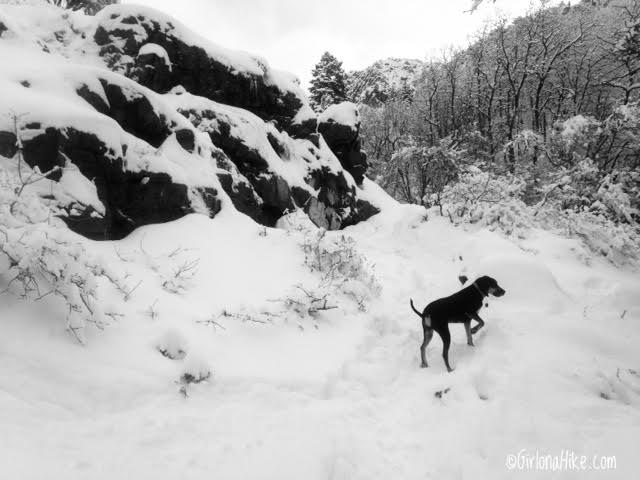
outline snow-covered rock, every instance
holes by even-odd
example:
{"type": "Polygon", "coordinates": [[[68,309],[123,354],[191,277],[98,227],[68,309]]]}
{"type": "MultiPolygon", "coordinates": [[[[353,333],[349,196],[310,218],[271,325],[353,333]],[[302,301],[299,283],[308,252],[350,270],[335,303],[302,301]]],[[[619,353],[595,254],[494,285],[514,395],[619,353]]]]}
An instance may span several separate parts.
{"type": "MultiPolygon", "coordinates": [[[[295,77],[270,68],[262,58],[220,47],[194,34],[173,19],[152,9],[127,5],[111,5],[92,17],[54,7],[0,6],[0,52],[4,61],[0,74],[0,99],[6,112],[0,119],[0,154],[15,161],[19,156],[42,172],[72,164],[96,188],[90,205],[80,205],[80,196],[57,191],[70,228],[95,239],[121,238],[143,224],[170,221],[192,212],[215,216],[226,203],[266,225],[273,225],[287,211],[302,207],[318,226],[334,229],[359,222],[378,211],[359,196],[360,190],[333,153],[340,151],[325,143],[316,131],[317,121],[295,77]]],[[[49,177],[54,181],[70,179],[58,173],[49,177]]]]}
{"type": "Polygon", "coordinates": [[[359,137],[360,118],[357,106],[350,102],[342,102],[342,103],[329,106],[318,118],[318,132],[322,134],[330,148],[337,156],[343,168],[353,176],[358,185],[362,185],[365,173],[368,166],[366,154],[361,149],[361,141],[359,137]]]}
{"type": "Polygon", "coordinates": [[[215,101],[249,110],[266,121],[274,121],[282,128],[288,128],[299,111],[309,104],[298,82],[290,76],[272,69],[264,59],[248,53],[224,48],[196,35],[173,18],[152,9],[131,5],[114,5],[104,9],[96,17],[95,31],[89,33],[99,48],[99,53],[107,62],[111,68],[137,80],[145,86],[149,86],[162,93],[181,85],[193,94],[209,98],[215,101]],[[133,60],[147,43],[153,43],[163,48],[171,62],[181,67],[163,71],[162,79],[154,78],[151,86],[149,77],[141,74],[139,65],[133,60]]]}

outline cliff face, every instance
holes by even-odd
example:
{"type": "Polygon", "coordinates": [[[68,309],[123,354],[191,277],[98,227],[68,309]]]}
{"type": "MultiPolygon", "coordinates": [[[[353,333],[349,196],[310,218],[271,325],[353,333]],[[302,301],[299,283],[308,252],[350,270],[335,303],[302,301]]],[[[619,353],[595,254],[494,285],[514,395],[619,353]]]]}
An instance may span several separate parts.
{"type": "Polygon", "coordinates": [[[169,221],[195,211],[213,217],[223,208],[235,208],[263,224],[272,226],[285,212],[300,208],[318,225],[333,230],[362,221],[377,212],[359,188],[366,165],[353,124],[340,129],[334,118],[329,129],[319,124],[295,78],[270,68],[264,59],[219,47],[198,36],[168,16],[148,8],[114,4],[93,17],[54,8],[0,6],[0,52],[4,62],[0,69],[0,154],[6,161],[22,160],[43,173],[61,167],[47,177],[58,186],[50,197],[71,229],[95,239],[122,238],[140,225],[169,221]]]}

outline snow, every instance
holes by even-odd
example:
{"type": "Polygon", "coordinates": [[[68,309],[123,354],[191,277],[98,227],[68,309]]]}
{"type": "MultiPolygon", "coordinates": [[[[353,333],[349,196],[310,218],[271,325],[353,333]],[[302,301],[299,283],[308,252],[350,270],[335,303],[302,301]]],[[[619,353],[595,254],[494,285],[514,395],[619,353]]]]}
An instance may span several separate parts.
{"type": "Polygon", "coordinates": [[[387,58],[376,62],[363,70],[349,72],[348,77],[348,89],[351,96],[358,102],[365,102],[373,95],[374,97],[382,94],[385,96],[395,93],[400,92],[404,89],[414,90],[416,81],[419,77],[425,65],[423,61],[415,59],[393,58],[387,58]]]}
{"type": "Polygon", "coordinates": [[[58,182],[48,181],[50,188],[55,190],[59,189],[63,191],[59,195],[53,194],[59,198],[65,194],[84,205],[93,206],[96,211],[102,215],[105,215],[105,207],[98,198],[96,186],[91,181],[81,174],[78,168],[74,164],[69,164],[63,169],[62,174],[58,182]]]}
{"type": "MultiPolygon", "coordinates": [[[[426,222],[423,208],[397,205],[369,182],[363,189],[386,208],[369,221],[328,236],[350,235],[360,250],[375,263],[383,291],[366,313],[347,306],[304,321],[256,323],[231,314],[272,309],[273,300],[314,275],[305,269],[296,228],[266,229],[228,208],[212,220],[195,214],[172,223],[141,228],[122,241],[98,243],[80,239],[88,249],[142,284],[126,303],[117,304],[124,317],[102,331],[88,329],[86,347],[77,346],[51,311],[23,303],[2,304],[3,334],[0,338],[0,412],[3,428],[0,457],[5,475],[12,478],[128,478],[253,478],[403,478],[514,478],[504,465],[506,455],[525,449],[553,455],[567,448],[580,454],[616,455],[617,469],[606,473],[606,478],[631,478],[638,467],[635,439],[640,435],[638,379],[632,371],[639,365],[640,281],[634,272],[616,269],[604,261],[586,267],[575,252],[575,243],[540,230],[519,244],[487,230],[466,231],[437,216],[426,222]],[[491,272],[507,290],[506,296],[492,300],[481,314],[488,324],[476,337],[476,347],[467,347],[463,328],[452,327],[451,375],[444,368],[437,339],[427,348],[430,369],[419,369],[420,325],[407,303],[410,297],[420,305],[459,288],[457,276],[463,268],[474,274],[491,272]],[[199,258],[197,271],[180,296],[162,290],[157,270],[174,263],[199,258]],[[187,352],[185,358],[172,360],[158,353],[158,345],[187,352]],[[178,381],[186,372],[201,378],[213,374],[198,384],[178,381]],[[152,305],[158,316],[148,315],[152,305]]],[[[573,478],[604,478],[602,472],[555,472],[573,478]]]]}
{"type": "MultiPolygon", "coordinates": [[[[99,49],[93,40],[97,28],[101,26],[109,31],[115,29],[128,29],[133,31],[140,42],[147,40],[146,32],[141,24],[127,24],[120,22],[123,18],[131,16],[143,18],[142,22],[153,22],[162,30],[190,45],[196,45],[202,48],[215,60],[231,68],[234,72],[245,75],[253,75],[263,78],[266,84],[275,86],[283,93],[292,92],[303,105],[308,105],[308,101],[297,79],[294,75],[271,68],[266,60],[256,55],[223,47],[193,32],[176,19],[153,8],[129,4],[116,4],[107,6],[94,16],[85,15],[80,12],[72,12],[46,4],[37,6],[21,5],[0,5],[0,19],[10,30],[3,34],[3,44],[10,37],[23,46],[29,44],[40,50],[44,44],[51,51],[80,63],[104,67],[104,63],[98,56],[99,49]]],[[[147,47],[146,43],[141,49],[150,48],[166,61],[167,57],[157,47],[147,47]]]]}
{"type": "MultiPolygon", "coordinates": [[[[616,455],[617,469],[609,472],[553,472],[549,477],[632,479],[638,470],[637,440],[640,436],[640,349],[640,281],[636,271],[615,267],[602,258],[585,262],[581,242],[534,228],[517,241],[483,228],[459,228],[419,207],[396,204],[377,184],[365,179],[358,196],[381,208],[381,213],[342,232],[325,232],[328,240],[347,238],[373,263],[381,289],[364,312],[344,294],[336,299],[339,307],[305,318],[280,312],[281,304],[302,286],[320,282],[319,274],[306,268],[302,242],[319,232],[299,211],[288,214],[273,229],[261,226],[226,205],[215,218],[193,214],[171,223],[142,227],[118,242],[93,242],[62,229],[59,238],[77,242],[125,280],[129,293],[124,296],[110,285],[98,284],[101,311],[119,313],[103,330],[86,325],[81,346],[65,329],[65,309],[52,298],[28,302],[3,294],[0,304],[0,461],[3,477],[20,479],[217,478],[337,479],[514,478],[514,472],[505,468],[505,458],[522,450],[557,455],[563,448],[585,455],[616,455]],[[476,347],[467,347],[463,327],[452,326],[451,375],[445,370],[437,337],[426,350],[430,368],[419,369],[420,322],[407,304],[410,297],[420,306],[458,289],[459,273],[493,275],[508,292],[480,312],[488,325],[475,336],[476,347]]],[[[162,97],[104,69],[83,43],[64,33],[77,29],[90,35],[97,22],[116,23],[112,15],[147,14],[192,44],[205,42],[169,17],[139,6],[110,6],[95,18],[73,13],[65,17],[58,8],[0,7],[0,17],[10,29],[1,45],[0,104],[26,122],[36,119],[45,126],[90,128],[119,155],[127,144],[127,168],[167,172],[180,183],[218,185],[208,150],[213,148],[206,134],[196,131],[196,154],[187,154],[172,135],[157,149],[123,131],[115,121],[97,112],[74,93],[83,84],[106,100],[99,78],[121,86],[129,95],[146,95],[156,110],[181,128],[194,128],[174,108],[208,108],[223,116],[249,147],[259,150],[272,169],[295,185],[311,165],[340,166],[322,139],[319,149],[309,149],[309,142],[289,138],[252,114],[176,91],[162,97]],[[274,135],[290,152],[281,158],[269,144],[267,133],[274,135]],[[51,45],[54,54],[42,53],[41,44],[51,45]],[[63,32],[60,42],[51,38],[53,30],[63,32]]],[[[299,88],[292,77],[270,70],[261,59],[206,43],[207,52],[243,73],[265,75],[284,89],[299,88]]],[[[104,211],[92,183],[69,166],[59,184],[45,181],[33,185],[104,211]]],[[[320,118],[358,127],[357,109],[352,103],[330,107],[320,118]]],[[[0,257],[0,289],[8,284],[6,259],[0,257]]],[[[0,116],[0,128],[11,130],[11,116],[0,116]]],[[[298,122],[313,114],[303,105],[298,122]]],[[[539,472],[516,473],[539,479],[539,472]]]]}
{"type": "Polygon", "coordinates": [[[165,356],[171,359],[181,359],[186,356],[188,349],[188,342],[180,332],[180,331],[174,328],[167,329],[155,344],[156,349],[165,356]]]}
{"type": "MultiPolygon", "coordinates": [[[[423,61],[417,59],[393,58],[382,59],[376,62],[362,73],[366,73],[366,70],[374,70],[380,73],[390,88],[398,90],[406,84],[411,85],[417,79],[425,65],[423,61]]],[[[361,73],[359,72],[352,72],[351,75],[354,73],[361,73]]]]}
{"type": "Polygon", "coordinates": [[[167,52],[163,47],[157,44],[153,43],[145,43],[139,50],[138,55],[154,55],[162,59],[165,65],[171,69],[172,67],[171,61],[167,52]]]}
{"type": "Polygon", "coordinates": [[[307,104],[302,106],[296,114],[293,119],[293,124],[300,124],[308,120],[315,119],[316,115],[312,108],[307,104]]]}
{"type": "Polygon", "coordinates": [[[215,59],[241,73],[247,73],[262,76],[266,69],[266,63],[263,59],[245,52],[231,50],[217,45],[198,35],[174,18],[158,10],[149,7],[127,4],[117,4],[107,6],[97,14],[95,24],[104,27],[108,31],[118,28],[125,28],[138,32],[141,39],[147,38],[144,30],[140,24],[124,24],[120,21],[127,16],[144,17],[144,21],[155,21],[163,31],[170,31],[172,35],[190,45],[200,45],[215,59]]]}
{"type": "Polygon", "coordinates": [[[560,134],[565,143],[569,143],[573,142],[578,138],[586,133],[588,128],[598,125],[598,121],[591,117],[586,117],[582,115],[578,115],[571,117],[561,123],[561,130],[560,134]]]}
{"type": "Polygon", "coordinates": [[[357,106],[351,102],[343,102],[338,104],[333,104],[326,108],[324,112],[319,115],[318,119],[319,123],[323,123],[334,122],[340,124],[349,126],[354,129],[357,130],[360,124],[359,113],[357,106]]]}

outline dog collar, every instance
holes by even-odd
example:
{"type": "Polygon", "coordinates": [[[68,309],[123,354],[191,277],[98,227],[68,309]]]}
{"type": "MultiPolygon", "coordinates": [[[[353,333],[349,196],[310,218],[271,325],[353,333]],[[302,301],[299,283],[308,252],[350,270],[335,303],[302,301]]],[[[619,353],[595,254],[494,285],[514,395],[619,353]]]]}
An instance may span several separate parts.
{"type": "Polygon", "coordinates": [[[472,283],[474,284],[472,284],[481,295],[482,299],[484,299],[486,295],[487,294],[483,293],[481,289],[477,286],[475,282],[472,283]]]}

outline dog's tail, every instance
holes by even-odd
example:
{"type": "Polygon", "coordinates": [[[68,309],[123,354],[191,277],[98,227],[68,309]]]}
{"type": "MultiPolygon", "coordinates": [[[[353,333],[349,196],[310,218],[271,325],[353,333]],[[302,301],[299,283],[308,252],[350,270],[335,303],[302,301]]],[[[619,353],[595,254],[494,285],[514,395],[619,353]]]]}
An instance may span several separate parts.
{"type": "Polygon", "coordinates": [[[412,299],[410,299],[410,305],[414,312],[422,319],[423,316],[421,312],[416,309],[413,303],[412,299]]]}

